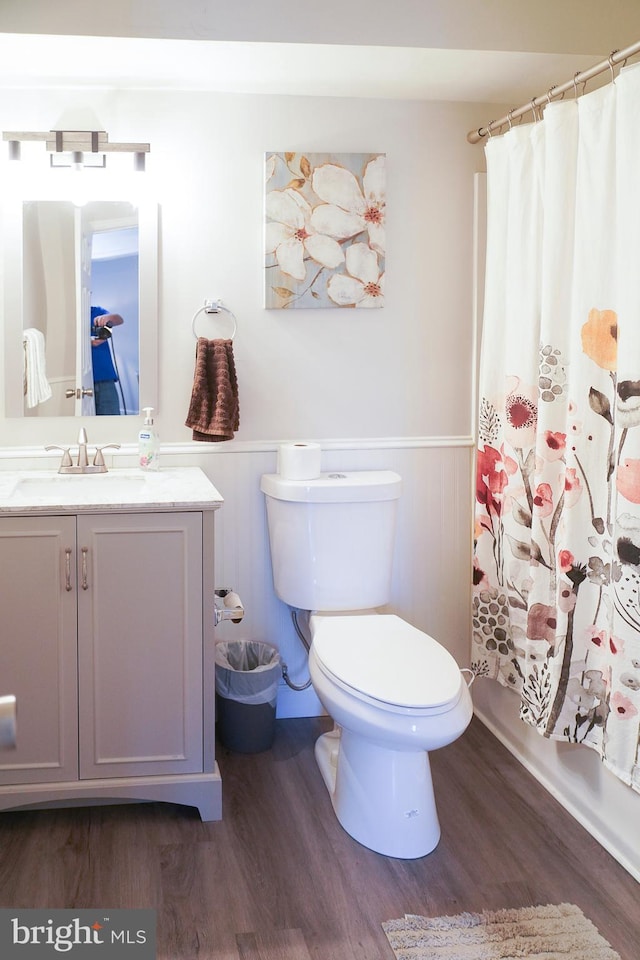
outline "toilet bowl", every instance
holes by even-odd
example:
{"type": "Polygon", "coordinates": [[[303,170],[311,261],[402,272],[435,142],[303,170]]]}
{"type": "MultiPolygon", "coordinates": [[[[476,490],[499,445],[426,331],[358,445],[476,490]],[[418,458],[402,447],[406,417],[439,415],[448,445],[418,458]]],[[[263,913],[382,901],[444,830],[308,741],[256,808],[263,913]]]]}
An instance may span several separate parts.
{"type": "Polygon", "coordinates": [[[466,728],[473,712],[469,689],[453,657],[435,640],[394,615],[373,615],[325,616],[316,613],[310,617],[311,647],[309,661],[311,679],[319,699],[336,724],[334,730],[320,737],[315,746],[316,759],[339,822],[350,835],[365,846],[387,856],[408,859],[427,855],[438,845],[440,831],[431,777],[428,752],[453,742],[466,728]]]}
{"type": "Polygon", "coordinates": [[[335,723],[334,729],[320,737],[315,746],[316,759],[339,822],[354,839],[380,854],[405,859],[421,857],[435,849],[440,833],[429,764],[429,751],[449,744],[464,732],[472,716],[471,697],[462,673],[451,654],[434,639],[393,614],[372,612],[389,603],[397,506],[402,480],[393,470],[325,474],[301,482],[272,473],[261,477],[261,489],[265,496],[274,587],[278,598],[294,609],[308,611],[311,640],[309,658],[311,680],[319,700],[335,723]]]}

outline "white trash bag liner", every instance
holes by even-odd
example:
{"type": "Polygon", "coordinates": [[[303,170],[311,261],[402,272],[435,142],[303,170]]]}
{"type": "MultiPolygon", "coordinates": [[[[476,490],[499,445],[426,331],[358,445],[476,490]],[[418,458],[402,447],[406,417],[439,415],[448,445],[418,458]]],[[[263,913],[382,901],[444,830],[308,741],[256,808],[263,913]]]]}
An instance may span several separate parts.
{"type": "Polygon", "coordinates": [[[216,652],[215,689],[220,696],[239,703],[250,704],[268,703],[275,707],[277,699],[277,691],[282,671],[279,651],[269,644],[260,641],[239,640],[216,643],[216,652]]]}

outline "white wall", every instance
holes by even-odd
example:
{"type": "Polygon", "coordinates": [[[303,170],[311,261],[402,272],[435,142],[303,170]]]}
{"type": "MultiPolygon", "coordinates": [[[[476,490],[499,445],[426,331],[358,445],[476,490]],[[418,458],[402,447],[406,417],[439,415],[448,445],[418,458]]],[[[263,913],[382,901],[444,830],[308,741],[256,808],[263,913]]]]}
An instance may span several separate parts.
{"type": "MultiPolygon", "coordinates": [[[[193,369],[195,343],[191,331],[191,319],[206,297],[221,297],[238,317],[238,331],[234,347],[240,382],[241,423],[238,440],[301,437],[469,436],[470,335],[473,171],[483,164],[482,150],[474,150],[465,141],[466,131],[487,116],[481,105],[164,92],[96,91],[74,96],[80,108],[89,96],[92,108],[113,139],[150,141],[147,181],[161,206],[160,367],[161,390],[159,426],[165,442],[190,439],[184,424],[193,369]],[[387,298],[383,310],[263,310],[263,168],[265,152],[279,150],[378,151],[387,153],[387,298]]],[[[3,129],[50,129],[64,110],[72,120],[74,92],[13,92],[0,103],[0,123],[3,129]]],[[[30,441],[17,424],[2,424],[2,443],[30,441]]],[[[132,424],[116,430],[115,440],[134,439],[132,424]]],[[[211,325],[212,334],[227,330],[211,325]]]]}

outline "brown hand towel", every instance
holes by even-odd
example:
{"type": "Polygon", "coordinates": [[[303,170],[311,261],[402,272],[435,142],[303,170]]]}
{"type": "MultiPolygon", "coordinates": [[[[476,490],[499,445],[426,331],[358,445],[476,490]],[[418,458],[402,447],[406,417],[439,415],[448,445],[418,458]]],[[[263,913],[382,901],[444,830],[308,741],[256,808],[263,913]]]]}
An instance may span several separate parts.
{"type": "Polygon", "coordinates": [[[239,426],[239,406],[237,380],[232,345],[232,341],[220,339],[210,340],[200,337],[197,342],[194,381],[190,405],[185,425],[193,429],[193,440],[216,442],[232,439],[239,426]]]}

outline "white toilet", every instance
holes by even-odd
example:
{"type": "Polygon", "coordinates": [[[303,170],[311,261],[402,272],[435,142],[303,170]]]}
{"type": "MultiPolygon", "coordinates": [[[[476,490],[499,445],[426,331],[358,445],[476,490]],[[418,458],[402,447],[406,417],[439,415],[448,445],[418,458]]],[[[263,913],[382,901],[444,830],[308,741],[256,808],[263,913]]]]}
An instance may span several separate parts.
{"type": "Polygon", "coordinates": [[[389,600],[396,514],[402,479],[391,470],[324,474],[313,480],[288,480],[276,474],[263,475],[261,485],[266,501],[274,584],[278,597],[293,608],[310,611],[310,675],[318,697],[337,727],[317,740],[315,754],[339,821],[350,835],[365,846],[387,856],[409,859],[424,856],[436,848],[440,835],[427,752],[449,744],[462,734],[472,718],[472,704],[466,681],[451,654],[429,636],[394,615],[374,613],[389,600]]]}

